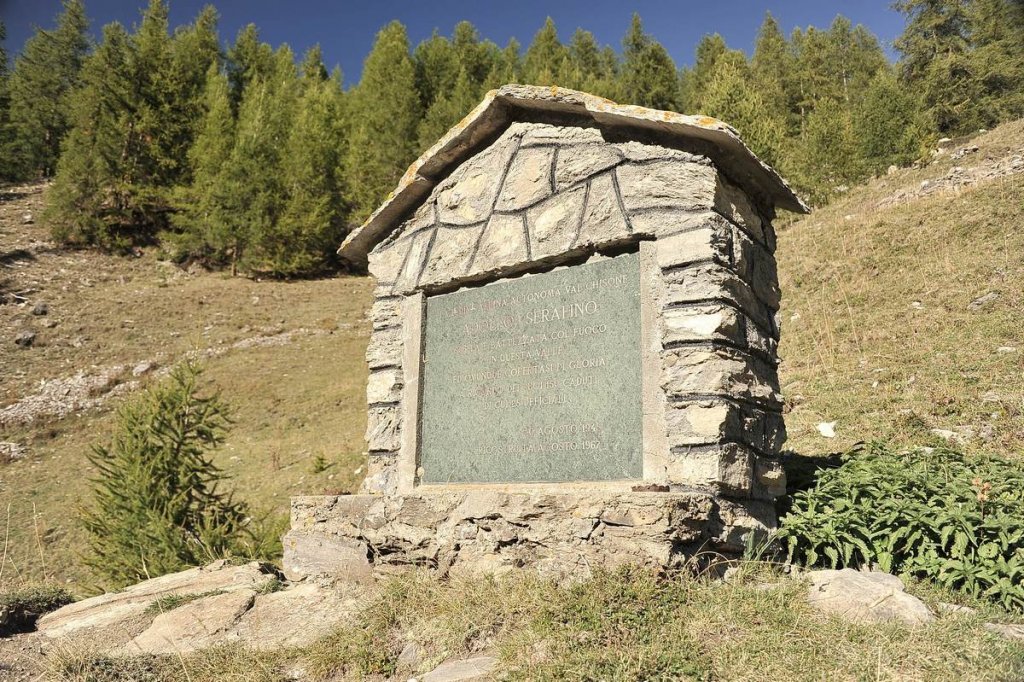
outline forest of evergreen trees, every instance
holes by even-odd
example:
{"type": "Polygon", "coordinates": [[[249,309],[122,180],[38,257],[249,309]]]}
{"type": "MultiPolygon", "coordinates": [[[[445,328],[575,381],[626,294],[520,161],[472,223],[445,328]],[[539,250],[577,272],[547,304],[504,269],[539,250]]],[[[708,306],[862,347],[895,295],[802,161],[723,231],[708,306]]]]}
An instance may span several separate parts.
{"type": "Polygon", "coordinates": [[[63,243],[121,249],[140,243],[159,243],[174,259],[195,259],[249,273],[288,276],[314,274],[333,267],[334,250],[346,232],[365,218],[394,186],[407,166],[494,87],[513,82],[577,88],[624,103],[716,116],[738,128],[747,143],[813,202],[820,203],[850,184],[921,157],[936,137],[972,132],[1024,114],[1024,3],[1019,0],[897,0],[907,26],[895,45],[902,59],[891,65],[876,35],[840,16],[827,28],[796,29],[787,37],[770,14],[763,20],[752,55],[728,47],[719,34],[707,35],[697,44],[693,66],[679,69],[635,14],[618,50],[598,43],[590,32],[578,27],[565,44],[548,18],[525,51],[513,38],[504,48],[482,38],[469,22],[458,23],[450,37],[436,34],[412,48],[403,25],[394,21],[380,30],[357,85],[344,90],[339,70],[328,71],[317,46],[298,58],[287,45],[268,46],[250,24],[226,47],[218,33],[216,9],[208,6],[188,25],[170,29],[166,0],[152,0],[131,32],[117,22],[104,27],[99,43],[92,43],[84,0],[67,0],[52,29],[38,30],[20,50],[9,73],[0,22],[0,178],[11,181],[53,177],[45,218],[63,243]]]}

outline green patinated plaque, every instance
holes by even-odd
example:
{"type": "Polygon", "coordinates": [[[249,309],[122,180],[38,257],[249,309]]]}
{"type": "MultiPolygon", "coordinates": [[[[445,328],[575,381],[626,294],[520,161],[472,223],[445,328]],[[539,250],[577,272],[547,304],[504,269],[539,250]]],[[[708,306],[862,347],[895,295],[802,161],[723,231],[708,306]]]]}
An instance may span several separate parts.
{"type": "Polygon", "coordinates": [[[642,478],[641,346],[639,257],[634,254],[427,298],[424,324],[419,463],[423,484],[460,483],[598,481],[642,478]]]}

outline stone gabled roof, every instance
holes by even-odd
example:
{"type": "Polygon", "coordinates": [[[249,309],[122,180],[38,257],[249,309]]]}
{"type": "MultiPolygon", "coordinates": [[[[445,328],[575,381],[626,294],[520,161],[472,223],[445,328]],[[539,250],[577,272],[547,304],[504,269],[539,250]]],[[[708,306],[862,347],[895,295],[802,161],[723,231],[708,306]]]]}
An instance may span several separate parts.
{"type": "Polygon", "coordinates": [[[668,146],[678,146],[707,157],[745,191],[767,207],[806,213],[810,210],[775,170],[760,160],[743,142],[734,128],[717,119],[620,104],[583,92],[556,87],[507,85],[488,93],[482,102],[411,165],[396,188],[368,219],[345,239],[338,252],[346,262],[361,267],[366,267],[368,253],[423,202],[435,187],[465,160],[479,152],[515,121],[546,122],[595,126],[611,130],[623,138],[646,138],[668,146]]]}

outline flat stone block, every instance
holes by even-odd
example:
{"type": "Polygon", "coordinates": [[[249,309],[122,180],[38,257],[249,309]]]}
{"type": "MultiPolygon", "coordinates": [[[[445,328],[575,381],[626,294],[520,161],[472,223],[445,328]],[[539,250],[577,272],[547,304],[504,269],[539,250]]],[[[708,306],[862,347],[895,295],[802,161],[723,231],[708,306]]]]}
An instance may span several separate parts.
{"type": "Polygon", "coordinates": [[[527,257],[526,231],[523,216],[516,214],[493,214],[482,232],[474,259],[469,267],[469,274],[475,274],[507,268],[526,261],[527,257]]]}
{"type": "Polygon", "coordinates": [[[681,160],[666,160],[642,164],[627,163],[617,169],[622,196],[627,211],[657,208],[677,208],[691,210],[713,207],[716,188],[717,173],[713,167],[681,160]]]}
{"type": "MultiPolygon", "coordinates": [[[[513,211],[525,208],[551,195],[552,191],[552,166],[555,150],[547,148],[525,148],[517,153],[510,166],[495,209],[501,211],[513,211]]],[[[496,173],[491,179],[492,183],[501,175],[496,173]]]]}
{"type": "Polygon", "coordinates": [[[388,403],[398,402],[401,396],[401,390],[403,386],[402,373],[400,369],[382,369],[370,372],[367,387],[367,398],[369,404],[388,403]]]}

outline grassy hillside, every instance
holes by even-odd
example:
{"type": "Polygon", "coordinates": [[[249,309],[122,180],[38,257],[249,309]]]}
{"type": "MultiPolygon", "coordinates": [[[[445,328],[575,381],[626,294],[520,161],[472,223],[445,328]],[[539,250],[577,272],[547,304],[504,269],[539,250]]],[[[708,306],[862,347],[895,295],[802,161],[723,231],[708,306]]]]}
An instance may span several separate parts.
{"type": "Polygon", "coordinates": [[[806,455],[844,449],[861,440],[886,439],[900,445],[929,445],[950,438],[963,450],[1017,457],[1024,453],[1024,224],[1024,121],[1018,121],[952,146],[924,168],[897,172],[853,189],[842,200],[779,229],[779,271],[783,291],[781,369],[783,391],[791,411],[787,417],[789,448],[806,455]],[[817,424],[835,421],[835,439],[821,437],[817,424]],[[978,150],[954,160],[956,151],[976,145],[978,150]]]}
{"type": "MultiPolygon", "coordinates": [[[[73,511],[83,500],[90,471],[85,456],[91,444],[109,438],[117,402],[160,371],[133,376],[133,368],[146,360],[163,369],[191,352],[205,358],[208,379],[234,407],[235,426],[217,461],[232,478],[240,495],[261,510],[283,516],[290,494],[354,490],[360,478],[363,447],[366,323],[372,282],[350,277],[295,282],[255,281],[160,263],[154,249],[129,258],[54,249],[41,225],[24,223],[25,212],[38,213],[42,186],[5,189],[0,207],[0,439],[25,447],[23,458],[0,464],[0,531],[5,537],[0,585],[49,577],[83,591],[89,582],[77,559],[83,548],[73,511]],[[24,330],[37,332],[33,347],[17,347],[13,339],[24,330]],[[315,473],[313,461],[320,454],[330,465],[315,473]],[[48,315],[31,314],[40,300],[48,305],[48,315]],[[24,415],[37,415],[29,425],[18,422],[24,415]]],[[[971,140],[979,150],[954,161],[947,152],[923,168],[897,172],[855,189],[829,207],[779,227],[779,269],[784,290],[781,381],[789,404],[790,448],[807,455],[844,449],[858,441],[883,438],[907,445],[935,442],[934,428],[955,433],[966,449],[1019,457],[1024,441],[1024,240],[1024,159],[1015,167],[1024,147],[1024,122],[1017,121],[971,140]],[[816,424],[837,421],[835,439],[822,438],[816,424]],[[992,292],[985,304],[969,305],[992,292]]]]}
{"type": "Polygon", "coordinates": [[[0,201],[0,299],[0,413],[0,441],[17,442],[27,453],[19,460],[0,463],[0,535],[6,537],[0,585],[45,577],[68,582],[75,591],[87,588],[88,579],[77,559],[83,539],[72,516],[86,493],[90,468],[85,458],[91,444],[109,439],[118,401],[190,352],[204,359],[207,379],[233,406],[234,427],[216,459],[242,496],[259,511],[284,516],[290,494],[354,490],[361,478],[366,370],[363,358],[369,327],[365,317],[372,287],[366,278],[340,278],[295,282],[257,281],[198,270],[186,271],[158,260],[155,250],[131,258],[55,249],[40,224],[23,224],[25,213],[37,213],[42,187],[9,188],[0,201]],[[13,339],[27,329],[37,333],[31,348],[18,347],[13,339]],[[136,378],[132,370],[143,361],[157,368],[136,378]],[[328,469],[314,473],[313,460],[319,455],[327,459],[328,469]],[[47,315],[31,314],[38,301],[48,304],[47,315]],[[24,425],[18,417],[35,415],[34,421],[24,425]]]}

